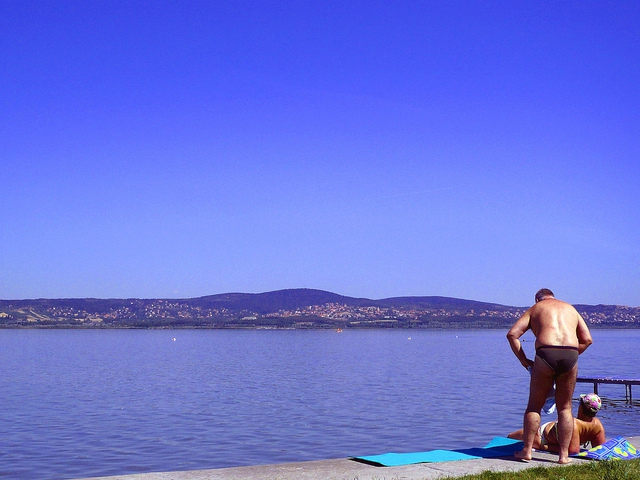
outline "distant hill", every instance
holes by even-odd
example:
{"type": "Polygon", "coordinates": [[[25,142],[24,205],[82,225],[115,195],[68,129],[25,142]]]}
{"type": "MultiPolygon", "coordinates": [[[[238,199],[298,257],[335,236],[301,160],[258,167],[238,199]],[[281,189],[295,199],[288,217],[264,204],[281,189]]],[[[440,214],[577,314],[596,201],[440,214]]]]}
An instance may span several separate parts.
{"type": "MultiPolygon", "coordinates": [[[[256,294],[238,293],[227,293],[187,299],[56,299],[0,300],[0,328],[48,327],[79,328],[274,328],[508,328],[527,308],[438,296],[418,296],[396,297],[376,300],[350,297],[316,289],[289,289],[256,294]]],[[[640,308],[602,305],[577,305],[576,307],[591,325],[614,327],[640,327],[640,308]]]]}
{"type": "Polygon", "coordinates": [[[414,296],[410,297],[395,297],[378,300],[375,301],[377,305],[398,306],[421,308],[421,307],[443,309],[483,310],[484,309],[489,310],[501,309],[509,310],[517,307],[513,307],[490,303],[439,296],[414,296]]]}
{"type": "Polygon", "coordinates": [[[338,303],[353,306],[372,305],[376,302],[370,299],[349,297],[325,291],[312,289],[287,289],[257,294],[234,293],[211,295],[188,300],[194,305],[205,307],[223,307],[239,311],[248,310],[263,314],[280,310],[293,310],[312,305],[321,305],[329,303],[338,303]]]}

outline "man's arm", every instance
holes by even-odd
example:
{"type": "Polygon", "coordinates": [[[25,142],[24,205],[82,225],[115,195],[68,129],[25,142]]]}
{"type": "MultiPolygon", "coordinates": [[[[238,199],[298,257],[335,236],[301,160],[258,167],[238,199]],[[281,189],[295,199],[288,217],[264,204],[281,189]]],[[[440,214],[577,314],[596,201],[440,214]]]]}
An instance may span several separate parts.
{"type": "Polygon", "coordinates": [[[507,334],[508,341],[513,352],[524,367],[527,368],[533,365],[533,361],[528,359],[522,347],[522,345],[519,339],[526,331],[530,329],[530,312],[528,309],[516,322],[511,328],[507,334]]]}
{"type": "Polygon", "coordinates": [[[593,342],[590,332],[586,323],[582,316],[576,311],[578,317],[577,336],[579,344],[578,348],[579,354],[583,353],[593,342]]]}

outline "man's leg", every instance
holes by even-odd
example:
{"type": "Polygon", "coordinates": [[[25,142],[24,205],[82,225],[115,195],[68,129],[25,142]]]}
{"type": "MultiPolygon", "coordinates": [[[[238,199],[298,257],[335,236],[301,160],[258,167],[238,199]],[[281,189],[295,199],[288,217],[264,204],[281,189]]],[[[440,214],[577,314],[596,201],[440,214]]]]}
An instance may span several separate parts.
{"type": "Polygon", "coordinates": [[[558,414],[558,432],[559,454],[559,463],[569,463],[569,447],[572,438],[574,427],[574,422],[572,412],[572,397],[574,392],[577,376],[577,364],[573,369],[559,376],[556,381],[556,402],[558,414]]]}
{"type": "Polygon", "coordinates": [[[547,395],[554,383],[554,371],[543,361],[536,357],[531,374],[529,400],[527,408],[524,417],[524,428],[523,437],[524,445],[523,450],[515,454],[516,457],[524,460],[530,460],[532,457],[532,450],[538,431],[540,424],[540,412],[546,400],[547,395]]]}

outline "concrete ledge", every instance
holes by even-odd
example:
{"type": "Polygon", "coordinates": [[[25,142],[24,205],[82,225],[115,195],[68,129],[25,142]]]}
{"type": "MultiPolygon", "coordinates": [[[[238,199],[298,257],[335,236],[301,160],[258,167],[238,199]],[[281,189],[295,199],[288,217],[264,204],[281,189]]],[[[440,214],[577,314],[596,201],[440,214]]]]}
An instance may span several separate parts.
{"type": "MultiPolygon", "coordinates": [[[[482,473],[484,471],[517,471],[534,467],[557,467],[557,455],[541,452],[534,452],[534,459],[528,463],[519,461],[512,457],[491,458],[434,463],[426,463],[397,467],[377,467],[347,459],[325,460],[283,464],[240,467],[205,470],[166,472],[149,473],[104,477],[94,477],[86,480],[239,480],[393,480],[428,480],[482,473]]],[[[640,436],[626,438],[636,447],[640,449],[640,436]]],[[[573,458],[573,464],[587,463],[593,461],[573,458]]]]}

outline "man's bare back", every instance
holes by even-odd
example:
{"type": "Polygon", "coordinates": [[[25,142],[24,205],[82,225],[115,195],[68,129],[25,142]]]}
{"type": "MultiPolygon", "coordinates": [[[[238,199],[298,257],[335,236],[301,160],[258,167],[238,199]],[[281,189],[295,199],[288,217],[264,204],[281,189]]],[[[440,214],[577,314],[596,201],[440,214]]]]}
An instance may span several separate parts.
{"type": "Polygon", "coordinates": [[[533,366],[533,360],[527,359],[519,339],[530,328],[536,337],[535,345],[536,349],[551,346],[576,348],[580,355],[592,342],[589,330],[584,320],[574,307],[568,303],[555,299],[552,294],[536,298],[536,303],[526,311],[508,332],[507,337],[514,353],[525,368],[533,366]]]}
{"type": "MultiPolygon", "coordinates": [[[[579,348],[580,344],[580,336],[581,332],[579,326],[585,322],[573,306],[565,302],[556,299],[552,297],[548,297],[533,305],[528,311],[530,327],[536,338],[535,347],[546,346],[567,346],[579,348]]],[[[525,319],[527,315],[525,312],[525,319]]]]}

